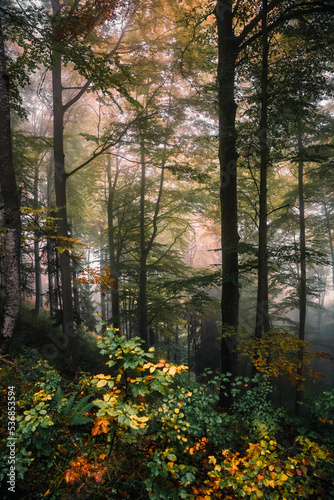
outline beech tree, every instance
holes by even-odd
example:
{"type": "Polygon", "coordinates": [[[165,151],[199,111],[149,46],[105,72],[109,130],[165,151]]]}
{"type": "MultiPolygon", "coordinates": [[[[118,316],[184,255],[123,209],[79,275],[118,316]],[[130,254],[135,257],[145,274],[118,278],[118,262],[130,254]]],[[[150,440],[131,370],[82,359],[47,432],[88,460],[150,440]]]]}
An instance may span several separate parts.
{"type": "Polygon", "coordinates": [[[1,325],[1,342],[0,349],[1,353],[6,352],[13,335],[15,325],[19,315],[21,297],[20,282],[20,237],[21,233],[20,210],[20,199],[13,162],[9,99],[8,90],[10,83],[6,68],[4,44],[2,28],[2,17],[0,12],[0,180],[3,203],[5,235],[5,302],[1,325]]]}
{"type": "Polygon", "coordinates": [[[214,12],[216,17],[218,32],[218,71],[219,139],[219,153],[221,180],[220,195],[222,215],[222,246],[223,256],[222,271],[223,279],[222,302],[222,319],[225,331],[222,342],[222,365],[232,372],[235,363],[232,359],[232,353],[235,340],[233,333],[238,327],[239,286],[238,277],[238,245],[239,241],[238,226],[237,193],[237,166],[238,154],[236,144],[237,137],[236,126],[236,78],[238,66],[248,57],[248,52],[253,43],[259,39],[263,33],[262,23],[264,9],[267,13],[266,30],[268,34],[278,27],[292,19],[320,13],[333,12],[332,2],[312,0],[304,2],[287,2],[283,0],[273,0],[259,7],[258,2],[253,3],[228,0],[219,0],[216,4],[214,12]]]}
{"type": "MultiPolygon", "coordinates": [[[[58,209],[58,227],[59,235],[66,241],[69,235],[67,212],[66,182],[69,177],[80,170],[91,162],[96,154],[70,172],[66,171],[65,166],[64,143],[64,115],[87,91],[92,85],[94,77],[89,78],[83,82],[76,94],[63,104],[63,98],[64,88],[62,84],[62,53],[68,53],[69,48],[75,59],[75,51],[79,47],[71,48],[71,44],[77,40],[82,41],[97,26],[109,19],[113,18],[117,2],[99,2],[92,11],[88,1],[81,10],[77,4],[67,9],[60,5],[59,0],[51,0],[53,12],[53,34],[54,44],[52,48],[53,59],[52,78],[54,133],[54,156],[56,205],[58,209]],[[65,10],[65,16],[62,15],[62,9],[65,10]]],[[[64,346],[66,350],[69,367],[73,365],[75,352],[74,325],[72,294],[70,257],[69,250],[60,251],[60,267],[62,298],[62,318],[64,337],[64,346]]],[[[119,38],[114,47],[105,58],[109,63],[115,55],[127,27],[122,30],[119,38]]],[[[100,150],[99,154],[111,147],[112,143],[109,139],[100,150]]],[[[107,76],[107,66],[105,66],[106,72],[104,86],[108,92],[107,84],[112,85],[107,76]]],[[[91,66],[88,71],[94,71],[91,66]]],[[[80,69],[85,73],[86,69],[80,69]]],[[[80,61],[76,61],[80,65],[80,61]]]]}

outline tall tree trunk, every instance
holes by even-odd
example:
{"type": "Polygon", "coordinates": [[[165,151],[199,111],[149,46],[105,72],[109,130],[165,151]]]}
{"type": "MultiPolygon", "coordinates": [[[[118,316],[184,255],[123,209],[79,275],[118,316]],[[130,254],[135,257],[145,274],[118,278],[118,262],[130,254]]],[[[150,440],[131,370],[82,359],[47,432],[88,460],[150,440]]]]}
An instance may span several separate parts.
{"type": "MultiPolygon", "coordinates": [[[[43,307],[42,283],[41,276],[40,250],[37,231],[35,235],[34,248],[35,272],[35,305],[34,310],[35,314],[38,314],[41,307],[43,307]]],[[[39,168],[36,164],[34,171],[34,208],[38,210],[38,201],[39,203],[38,194],[38,190],[39,168]]]]}
{"type": "Polygon", "coordinates": [[[263,332],[268,332],[270,328],[268,301],[268,278],[267,249],[267,175],[269,158],[268,143],[268,57],[267,18],[267,0],[263,0],[262,7],[262,61],[261,84],[261,107],[260,130],[259,136],[260,140],[260,183],[259,206],[259,237],[258,260],[258,280],[257,303],[256,314],[255,337],[257,339],[261,338],[263,332]]]}
{"type": "Polygon", "coordinates": [[[141,134],[140,142],[141,156],[141,176],[140,199],[140,246],[139,293],[138,301],[139,311],[139,331],[141,339],[144,341],[144,345],[145,351],[149,349],[148,323],[147,304],[147,251],[146,240],[145,207],[146,179],[146,168],[145,147],[143,135],[141,134]]]}
{"type": "Polygon", "coordinates": [[[107,169],[109,193],[108,194],[108,231],[109,255],[110,271],[113,281],[111,292],[112,310],[112,322],[113,328],[119,331],[120,327],[120,313],[119,290],[119,278],[117,250],[115,242],[114,215],[114,202],[115,192],[119,174],[119,170],[118,157],[116,157],[116,168],[114,180],[112,182],[111,173],[111,159],[109,154],[108,157],[108,162],[107,169]]]}
{"type": "Polygon", "coordinates": [[[222,256],[222,276],[223,280],[221,305],[223,329],[223,333],[221,350],[222,368],[224,372],[228,371],[235,375],[237,369],[234,349],[236,341],[235,335],[238,324],[239,290],[238,281],[238,244],[239,240],[238,229],[237,198],[237,157],[236,142],[237,136],[235,124],[237,106],[235,100],[235,71],[238,52],[238,45],[233,29],[232,0],[217,1],[215,11],[218,29],[218,92],[219,114],[219,146],[220,180],[221,224],[222,256]]]}
{"type": "MultiPolygon", "coordinates": [[[[47,256],[47,265],[48,287],[49,300],[50,314],[50,318],[54,318],[55,311],[57,310],[57,300],[58,294],[56,288],[57,283],[56,276],[56,270],[54,260],[55,254],[53,241],[48,237],[46,246],[47,256]]],[[[51,207],[53,205],[52,200],[53,185],[54,171],[54,166],[53,155],[50,155],[50,162],[48,163],[47,174],[47,207],[51,207]]],[[[50,217],[54,216],[52,210],[49,210],[48,216],[50,217]]]]}
{"type": "MultiPolygon", "coordinates": [[[[105,289],[101,286],[101,309],[102,329],[102,333],[105,333],[106,331],[107,314],[106,311],[106,299],[107,301],[106,293],[105,289]]],[[[101,243],[100,254],[100,270],[101,274],[102,274],[105,264],[104,251],[101,243]]]]}
{"type": "MultiPolygon", "coordinates": [[[[299,339],[304,340],[305,336],[306,312],[306,300],[307,296],[306,281],[306,242],[305,219],[304,185],[304,162],[300,159],[298,163],[298,186],[299,208],[300,234],[300,282],[299,305],[299,339]]],[[[301,154],[303,149],[302,136],[300,132],[298,135],[298,153],[301,154]]]]}
{"type": "Polygon", "coordinates": [[[326,227],[328,238],[330,249],[331,260],[332,266],[332,284],[334,290],[334,248],[332,236],[331,222],[330,219],[330,212],[328,209],[326,200],[324,200],[323,205],[325,213],[326,225],[326,227]]]}
{"type": "Polygon", "coordinates": [[[321,323],[324,307],[324,302],[326,294],[327,282],[327,278],[325,273],[325,279],[323,280],[321,276],[321,273],[319,271],[318,276],[318,288],[319,292],[318,303],[318,307],[317,328],[317,334],[319,337],[321,328],[321,323]]]}
{"type": "MultiPolygon", "coordinates": [[[[140,259],[139,282],[139,310],[140,336],[144,341],[146,350],[150,347],[149,325],[147,305],[147,272],[148,270],[147,259],[151,251],[158,232],[158,217],[160,212],[161,202],[163,191],[166,161],[167,157],[167,140],[165,137],[162,153],[160,181],[158,193],[155,205],[154,213],[152,219],[152,234],[146,239],[145,203],[146,181],[146,171],[145,142],[143,134],[141,131],[140,141],[141,161],[141,177],[140,200],[140,259]]],[[[167,132],[169,121],[167,120],[166,132],[167,132]]],[[[169,96],[169,106],[171,102],[171,96],[169,96]]]]}
{"type": "Polygon", "coordinates": [[[73,279],[73,302],[75,321],[77,326],[80,326],[82,322],[81,314],[79,290],[77,280],[76,264],[74,262],[73,265],[72,273],[73,279]]]}
{"type": "Polygon", "coordinates": [[[8,77],[6,70],[4,46],[2,30],[1,17],[0,18],[0,182],[4,206],[4,224],[6,233],[5,238],[5,301],[2,315],[1,328],[0,351],[2,354],[6,352],[11,341],[19,313],[21,300],[20,287],[20,239],[21,233],[20,210],[20,199],[17,187],[16,179],[13,162],[11,133],[10,122],[10,110],[8,94],[8,77]]]}
{"type": "MultiPolygon", "coordinates": [[[[64,139],[64,108],[62,102],[62,84],[61,80],[62,66],[62,60],[60,54],[55,51],[53,52],[54,64],[52,71],[53,109],[53,125],[54,147],[55,189],[58,224],[58,231],[61,238],[68,238],[68,232],[67,207],[66,192],[66,184],[67,176],[65,170],[64,139]]],[[[60,266],[62,305],[62,320],[64,340],[65,363],[69,371],[74,371],[74,365],[75,343],[73,312],[70,257],[69,251],[61,251],[59,256],[60,266]]],[[[59,11],[59,2],[52,1],[54,17],[59,11]]]]}
{"type": "Polygon", "coordinates": [[[39,243],[38,241],[34,241],[34,249],[35,271],[35,305],[34,310],[35,314],[39,314],[40,308],[43,307],[43,301],[42,284],[41,273],[40,252],[39,243]]]}
{"type": "MultiPolygon", "coordinates": [[[[305,337],[306,311],[307,304],[306,259],[306,243],[305,220],[304,184],[304,162],[300,157],[298,164],[298,187],[299,209],[300,251],[300,268],[299,291],[299,339],[304,341],[305,337]]],[[[304,369],[303,364],[303,357],[304,349],[301,347],[299,354],[299,360],[298,375],[302,378],[304,369]]],[[[300,403],[302,399],[302,393],[301,389],[297,388],[296,393],[296,407],[295,405],[296,414],[298,415],[300,411],[300,403]]],[[[298,136],[298,152],[301,156],[303,149],[302,135],[299,131],[298,136]]]]}

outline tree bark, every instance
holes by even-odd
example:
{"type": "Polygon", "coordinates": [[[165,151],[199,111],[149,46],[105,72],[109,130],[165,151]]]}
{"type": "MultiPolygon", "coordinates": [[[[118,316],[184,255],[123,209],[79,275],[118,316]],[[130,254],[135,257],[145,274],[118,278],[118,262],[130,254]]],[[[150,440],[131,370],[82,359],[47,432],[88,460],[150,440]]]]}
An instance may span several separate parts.
{"type": "MultiPolygon", "coordinates": [[[[300,236],[300,282],[299,305],[299,339],[304,341],[305,337],[306,311],[307,302],[306,301],[307,297],[306,266],[306,240],[305,217],[304,187],[304,162],[299,159],[298,166],[298,186],[299,208],[300,236]]],[[[301,154],[303,149],[302,135],[299,132],[298,137],[298,153],[301,154]]]]}
{"type": "Polygon", "coordinates": [[[257,339],[261,338],[263,332],[265,333],[270,330],[270,326],[268,300],[268,278],[267,219],[267,177],[269,157],[268,142],[268,53],[269,47],[267,33],[267,0],[263,0],[262,9],[262,61],[261,84],[261,107],[260,130],[259,136],[260,142],[260,182],[259,205],[259,237],[258,260],[258,279],[257,302],[256,314],[255,337],[257,339]]]}
{"type": "MultiPolygon", "coordinates": [[[[47,254],[47,264],[48,286],[49,303],[50,311],[50,318],[54,318],[54,315],[57,309],[58,301],[58,296],[56,270],[56,261],[57,257],[55,253],[54,244],[53,240],[48,237],[46,246],[47,254]]],[[[48,165],[47,172],[47,206],[49,207],[53,206],[52,198],[54,171],[54,165],[53,156],[52,156],[48,165]]],[[[54,217],[54,214],[51,209],[48,214],[49,217],[54,217]]]]}
{"type": "MultiPolygon", "coordinates": [[[[67,202],[66,195],[66,184],[67,176],[65,170],[64,139],[64,107],[62,103],[62,83],[61,79],[62,69],[62,60],[61,55],[54,50],[53,52],[54,64],[52,71],[53,111],[54,162],[56,206],[58,210],[57,214],[58,222],[58,231],[61,238],[68,238],[67,202]]],[[[62,320],[64,340],[65,363],[69,371],[74,371],[74,361],[75,347],[74,326],[71,276],[70,255],[67,249],[59,253],[61,284],[62,306],[62,320]]],[[[59,2],[52,2],[54,17],[59,11],[59,2]]]]}
{"type": "Polygon", "coordinates": [[[108,231],[109,253],[110,274],[111,274],[113,280],[111,292],[112,312],[112,322],[113,328],[119,331],[120,327],[120,312],[119,289],[119,272],[118,270],[119,264],[117,256],[117,250],[115,242],[114,213],[114,203],[115,193],[119,172],[118,158],[116,156],[116,168],[114,180],[112,183],[111,172],[111,162],[110,155],[108,155],[108,162],[107,169],[109,194],[108,192],[108,231]]]}
{"type": "MultiPolygon", "coordinates": [[[[107,298],[106,296],[106,292],[101,286],[101,309],[102,329],[102,333],[105,333],[107,328],[106,327],[107,320],[106,307],[106,302],[107,298]]],[[[102,273],[105,265],[105,261],[104,252],[102,245],[101,244],[100,253],[100,273],[102,273]]]]}
{"type": "Polygon", "coordinates": [[[140,258],[139,267],[140,265],[139,274],[139,295],[138,299],[139,313],[139,331],[141,339],[144,341],[144,349],[148,350],[150,346],[149,344],[148,325],[147,302],[147,260],[148,250],[146,244],[145,210],[146,177],[146,169],[145,146],[143,136],[141,132],[140,142],[141,166],[140,206],[140,258]]]}
{"type": "Polygon", "coordinates": [[[14,332],[19,313],[21,301],[20,286],[20,244],[21,232],[20,209],[20,199],[17,187],[15,172],[13,162],[11,133],[10,122],[10,110],[8,92],[9,79],[6,72],[5,55],[1,19],[0,17],[0,181],[4,207],[5,245],[5,300],[1,324],[1,338],[0,353],[3,354],[7,351],[14,332]]]}
{"type": "Polygon", "coordinates": [[[235,100],[235,73],[238,50],[237,40],[233,30],[232,0],[227,0],[223,2],[218,0],[215,11],[218,29],[218,94],[219,116],[219,148],[220,182],[221,222],[222,261],[222,279],[223,279],[221,304],[223,332],[221,351],[222,370],[236,375],[236,359],[234,351],[236,340],[235,336],[238,325],[239,292],[238,275],[238,244],[239,240],[237,206],[237,162],[238,156],[236,148],[237,135],[235,126],[237,106],[235,100]]]}
{"type": "MultiPolygon", "coordinates": [[[[41,274],[40,251],[38,237],[38,233],[37,230],[35,234],[34,249],[35,271],[35,306],[34,310],[35,314],[39,313],[40,309],[43,305],[42,285],[41,274]]],[[[38,207],[38,190],[39,168],[36,164],[34,172],[34,206],[36,210],[38,207]]]]}
{"type": "Polygon", "coordinates": [[[324,199],[323,204],[325,215],[326,223],[326,227],[328,238],[330,250],[331,259],[332,267],[332,284],[334,290],[334,248],[332,236],[331,222],[330,219],[330,210],[328,209],[326,199],[324,199]]]}
{"type": "Polygon", "coordinates": [[[74,262],[72,267],[73,285],[73,304],[74,316],[75,322],[77,326],[80,326],[82,322],[81,314],[80,297],[78,285],[77,281],[77,277],[76,266],[74,262]]]}
{"type": "MultiPolygon", "coordinates": [[[[300,268],[299,291],[299,339],[304,341],[305,337],[306,312],[307,304],[306,257],[306,242],[305,219],[304,185],[304,163],[301,158],[298,163],[298,187],[299,209],[299,224],[300,240],[299,244],[300,248],[300,268]]],[[[295,406],[295,411],[298,416],[300,413],[300,403],[302,400],[303,394],[301,388],[297,387],[296,391],[295,406]]],[[[303,357],[304,349],[302,346],[299,351],[299,364],[297,372],[300,377],[303,377],[304,367],[303,357]]],[[[304,148],[303,147],[302,135],[299,131],[298,136],[298,152],[300,156],[304,148]]]]}

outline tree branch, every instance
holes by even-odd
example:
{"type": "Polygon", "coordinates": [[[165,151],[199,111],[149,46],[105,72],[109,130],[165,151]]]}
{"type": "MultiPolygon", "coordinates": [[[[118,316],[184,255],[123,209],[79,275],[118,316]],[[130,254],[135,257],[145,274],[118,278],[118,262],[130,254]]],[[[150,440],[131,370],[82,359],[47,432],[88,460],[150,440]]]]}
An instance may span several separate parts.
{"type": "Polygon", "coordinates": [[[284,205],[275,209],[274,209],[266,214],[268,215],[268,216],[275,212],[284,208],[290,208],[290,204],[285,204],[287,205],[284,205]]]}
{"type": "MultiPolygon", "coordinates": [[[[268,33],[284,22],[298,17],[320,12],[326,13],[327,12],[334,12],[334,5],[324,4],[324,2],[320,0],[316,0],[312,2],[301,2],[295,5],[292,5],[285,10],[276,20],[268,24],[267,29],[268,33]]],[[[262,9],[250,22],[243,31],[237,38],[239,46],[239,52],[240,52],[251,44],[257,39],[262,36],[262,30],[259,31],[246,40],[247,36],[259,25],[262,15],[262,9]]],[[[283,2],[283,0],[274,0],[268,7],[268,14],[283,2]]]]}
{"type": "Polygon", "coordinates": [[[87,80],[86,82],[77,94],[65,104],[63,106],[63,112],[65,113],[72,105],[78,101],[87,90],[91,84],[92,82],[91,80],[87,80]]]}

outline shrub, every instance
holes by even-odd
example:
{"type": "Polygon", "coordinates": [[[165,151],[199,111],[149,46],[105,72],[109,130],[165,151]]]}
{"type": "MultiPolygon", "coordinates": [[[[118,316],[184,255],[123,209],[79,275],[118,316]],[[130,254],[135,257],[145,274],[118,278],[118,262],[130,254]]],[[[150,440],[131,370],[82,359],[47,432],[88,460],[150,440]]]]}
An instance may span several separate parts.
{"type": "MultiPolygon", "coordinates": [[[[272,406],[268,399],[271,389],[268,379],[257,377],[252,381],[239,377],[233,381],[230,374],[219,376],[206,385],[190,382],[184,366],[175,366],[162,359],[154,361],[154,348],[145,354],[140,339],[127,340],[109,329],[99,343],[101,354],[106,357],[106,372],[90,377],[86,374],[74,381],[69,382],[61,378],[58,372],[45,362],[21,357],[22,369],[9,365],[0,370],[0,379],[7,384],[17,386],[17,478],[21,496],[32,499],[42,495],[54,499],[108,498],[114,500],[129,498],[158,500],[183,498],[196,500],[219,499],[265,499],[325,498],[333,492],[333,453],[325,444],[311,439],[307,433],[295,435],[290,444],[278,438],[287,420],[283,411],[272,406]],[[224,385],[230,389],[234,402],[230,410],[222,412],[218,407],[219,391],[224,391],[224,385]]],[[[4,452],[1,459],[0,470],[4,481],[8,470],[5,439],[1,442],[4,452]]],[[[325,408],[330,412],[332,403],[331,395],[323,394],[325,408]]],[[[7,422],[2,414],[1,427],[6,430],[7,422]]],[[[3,403],[6,408],[6,396],[2,392],[3,403]]]]}

